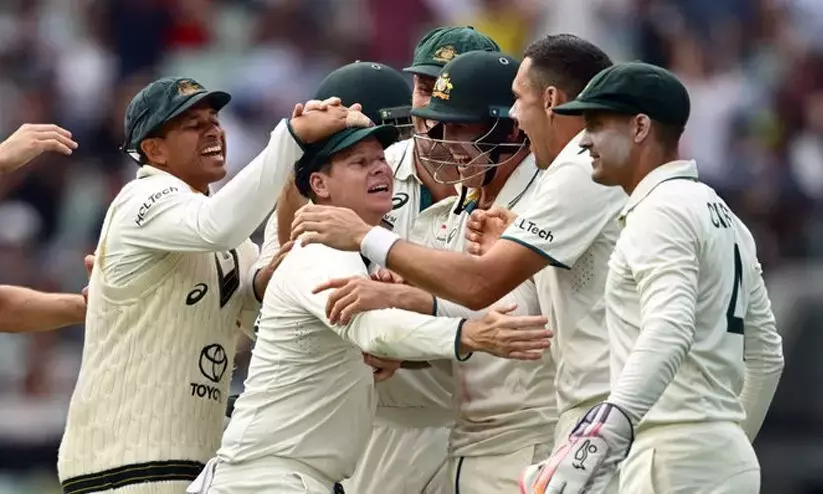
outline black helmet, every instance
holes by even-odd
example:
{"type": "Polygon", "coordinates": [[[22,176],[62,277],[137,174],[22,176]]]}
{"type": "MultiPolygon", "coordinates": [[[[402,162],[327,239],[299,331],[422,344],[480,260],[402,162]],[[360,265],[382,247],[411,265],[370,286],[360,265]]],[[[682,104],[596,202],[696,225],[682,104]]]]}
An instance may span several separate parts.
{"type": "Polygon", "coordinates": [[[314,98],[322,100],[331,97],[340,97],[344,105],[349,106],[355,103],[361,103],[364,114],[377,124],[388,124],[396,126],[406,137],[410,136],[412,127],[410,114],[412,88],[402,73],[384,64],[373,62],[362,62],[358,61],[339,68],[329,74],[322,82],[316,92],[314,98]]]}
{"type": "Polygon", "coordinates": [[[446,183],[462,182],[485,173],[484,185],[494,177],[494,169],[507,161],[499,162],[501,154],[514,154],[526,145],[525,137],[519,137],[517,142],[509,142],[516,124],[508,115],[516,99],[511,88],[519,67],[517,60],[500,52],[474,51],[460,55],[444,66],[434,86],[430,103],[424,107],[411,110],[414,116],[438,122],[428,133],[415,135],[416,141],[425,140],[431,146],[443,145],[452,149],[456,146],[471,149],[472,161],[460,165],[464,171],[458,175],[456,161],[434,159],[421,156],[421,162],[428,168],[435,180],[446,183]],[[444,133],[444,124],[483,124],[484,131],[475,136],[453,139],[444,133]],[[467,167],[472,167],[474,171],[466,172],[467,167]]]}

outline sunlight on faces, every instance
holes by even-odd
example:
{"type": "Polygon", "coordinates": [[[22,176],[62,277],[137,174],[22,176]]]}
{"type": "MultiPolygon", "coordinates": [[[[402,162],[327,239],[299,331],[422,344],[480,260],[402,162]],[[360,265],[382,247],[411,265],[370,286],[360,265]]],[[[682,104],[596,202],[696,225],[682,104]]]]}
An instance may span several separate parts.
{"type": "Polygon", "coordinates": [[[552,160],[549,144],[549,138],[551,130],[550,119],[551,110],[545,100],[544,93],[540,88],[536,78],[531,74],[532,60],[527,57],[521,63],[512,85],[512,91],[517,99],[509,115],[517,122],[518,126],[528,137],[530,141],[530,150],[535,156],[538,167],[546,169],[552,160]]]}
{"type": "Polygon", "coordinates": [[[634,119],[638,117],[648,118],[643,115],[634,117],[607,112],[594,112],[590,111],[584,113],[585,131],[580,143],[581,147],[588,149],[592,158],[593,173],[592,177],[595,182],[608,186],[623,185],[631,176],[630,165],[634,140],[634,119]]]}
{"type": "Polygon", "coordinates": [[[226,176],[225,163],[226,143],[225,134],[218,120],[218,113],[211,106],[209,102],[205,101],[196,105],[165,125],[152,137],[145,139],[141,144],[141,148],[151,163],[172,173],[198,189],[206,187],[211,183],[221,180],[226,176]]]}
{"type": "Polygon", "coordinates": [[[393,178],[391,169],[385,160],[384,151],[379,141],[374,137],[370,137],[349,148],[336,153],[331,159],[330,165],[319,171],[311,174],[310,183],[315,194],[317,203],[349,208],[357,212],[360,217],[371,224],[377,224],[383,216],[392,209],[393,178]]]}

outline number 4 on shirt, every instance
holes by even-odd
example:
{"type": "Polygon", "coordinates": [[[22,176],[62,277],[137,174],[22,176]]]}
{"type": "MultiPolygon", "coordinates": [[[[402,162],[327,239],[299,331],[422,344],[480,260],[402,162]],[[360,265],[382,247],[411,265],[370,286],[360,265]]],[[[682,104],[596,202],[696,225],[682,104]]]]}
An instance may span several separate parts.
{"type": "Polygon", "coordinates": [[[739,302],[739,292],[742,287],[742,263],[739,249],[737,244],[734,245],[734,282],[730,302],[727,311],[727,332],[742,335],[744,334],[744,322],[742,317],[738,317],[737,315],[739,302]]]}

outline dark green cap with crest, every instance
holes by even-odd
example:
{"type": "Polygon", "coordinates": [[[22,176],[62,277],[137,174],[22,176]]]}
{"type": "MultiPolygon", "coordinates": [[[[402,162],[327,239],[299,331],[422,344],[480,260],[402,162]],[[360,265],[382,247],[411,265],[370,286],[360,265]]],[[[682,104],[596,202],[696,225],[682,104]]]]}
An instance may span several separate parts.
{"type": "Polygon", "coordinates": [[[157,80],[144,87],[131,101],[127,108],[124,120],[125,137],[122,149],[133,158],[139,161],[140,143],[163,125],[177,117],[202,101],[208,101],[215,110],[219,111],[232,99],[228,93],[221,91],[209,91],[192,78],[166,77],[157,80]]]}
{"type": "Polygon", "coordinates": [[[644,114],[654,121],[685,128],[690,112],[690,100],[687,89],[675,75],[666,69],[651,64],[640,62],[629,62],[614,65],[596,74],[579,95],[574,100],[554,108],[554,112],[563,115],[580,115],[587,111],[607,111],[630,115],[644,114]]]}
{"type": "Polygon", "coordinates": [[[429,105],[412,110],[412,115],[422,118],[447,123],[476,123],[508,117],[509,110],[513,106],[515,98],[511,88],[519,66],[519,61],[500,52],[474,51],[460,55],[443,67],[435,83],[429,105]]]}
{"type": "Polygon", "coordinates": [[[415,48],[412,66],[402,69],[406,72],[437,78],[441,68],[457,56],[470,51],[500,51],[500,48],[494,40],[470,26],[462,26],[458,27],[439,27],[426,34],[418,43],[415,48]]]}

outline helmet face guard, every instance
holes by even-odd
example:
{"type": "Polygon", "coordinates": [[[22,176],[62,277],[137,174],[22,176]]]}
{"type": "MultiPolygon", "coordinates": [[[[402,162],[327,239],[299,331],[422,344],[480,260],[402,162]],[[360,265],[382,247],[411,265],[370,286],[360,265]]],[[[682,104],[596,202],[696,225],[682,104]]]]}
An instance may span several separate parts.
{"type": "Polygon", "coordinates": [[[399,132],[399,136],[398,140],[404,140],[412,137],[414,133],[414,128],[411,113],[411,106],[397,106],[399,107],[384,108],[379,111],[381,121],[378,124],[391,125],[397,128],[399,132]]]}
{"type": "Polygon", "coordinates": [[[489,129],[478,136],[472,136],[460,131],[454,135],[448,135],[448,129],[444,123],[438,123],[426,133],[415,133],[414,140],[419,160],[436,182],[444,184],[463,184],[472,187],[486,186],[493,178],[496,168],[511,162],[519,151],[526,147],[528,141],[524,138],[519,142],[506,142],[514,127],[514,122],[506,118],[498,117],[487,121],[490,125],[489,129]],[[478,177],[483,177],[482,182],[476,184],[478,177]],[[502,155],[507,156],[501,160],[502,155]]]}

